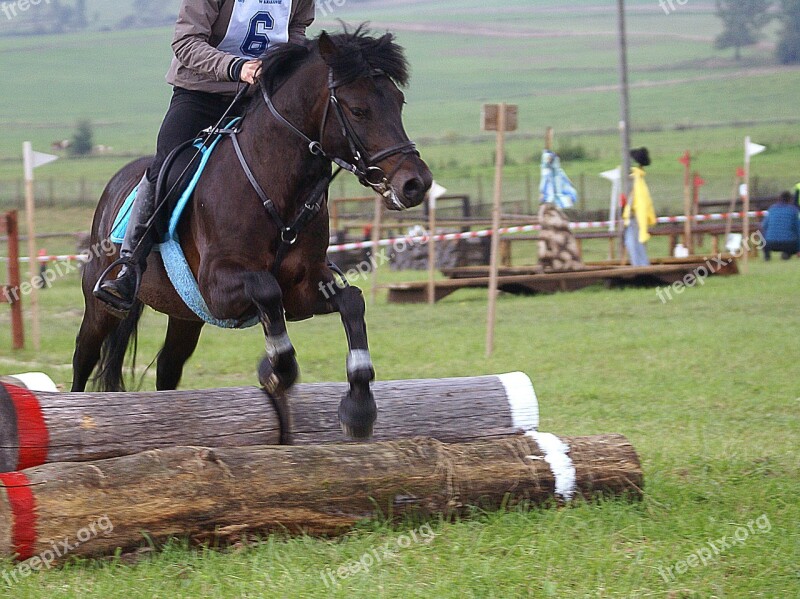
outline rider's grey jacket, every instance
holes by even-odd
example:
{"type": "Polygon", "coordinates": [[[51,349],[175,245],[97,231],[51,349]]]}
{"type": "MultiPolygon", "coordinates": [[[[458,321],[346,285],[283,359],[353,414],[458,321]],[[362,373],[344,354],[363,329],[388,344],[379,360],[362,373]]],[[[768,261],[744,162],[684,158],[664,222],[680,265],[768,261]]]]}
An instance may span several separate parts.
{"type": "MultiPolygon", "coordinates": [[[[182,0],[172,45],[174,57],[166,79],[172,85],[186,89],[219,94],[234,95],[239,87],[238,74],[241,70],[241,64],[245,59],[238,55],[217,49],[228,33],[235,5],[245,0],[182,0]]],[[[290,12],[288,31],[290,43],[302,43],[305,39],[306,28],[313,24],[315,13],[315,0],[257,0],[267,11],[273,4],[287,4],[290,12]]]]}

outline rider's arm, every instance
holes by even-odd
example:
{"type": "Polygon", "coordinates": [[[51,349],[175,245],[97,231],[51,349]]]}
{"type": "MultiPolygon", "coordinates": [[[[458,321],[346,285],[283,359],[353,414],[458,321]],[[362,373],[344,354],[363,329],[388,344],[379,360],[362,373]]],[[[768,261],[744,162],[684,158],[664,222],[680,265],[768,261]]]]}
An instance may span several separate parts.
{"type": "Polygon", "coordinates": [[[181,5],[172,46],[176,58],[184,66],[194,71],[206,74],[214,81],[238,81],[245,60],[218,50],[209,43],[213,26],[219,16],[220,4],[219,0],[184,0],[181,5]]]}
{"type": "Polygon", "coordinates": [[[306,36],[306,30],[313,22],[315,18],[315,0],[298,0],[296,8],[291,22],[289,26],[289,43],[301,44],[304,43],[306,36]]]}

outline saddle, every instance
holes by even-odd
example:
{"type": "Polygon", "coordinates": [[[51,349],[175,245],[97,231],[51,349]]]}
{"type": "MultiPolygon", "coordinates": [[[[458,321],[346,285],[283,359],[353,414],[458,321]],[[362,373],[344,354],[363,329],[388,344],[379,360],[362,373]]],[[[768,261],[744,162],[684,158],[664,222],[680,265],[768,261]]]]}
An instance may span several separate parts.
{"type": "MultiPolygon", "coordinates": [[[[169,218],[158,219],[163,223],[157,232],[160,243],[154,247],[154,251],[159,251],[169,278],[177,292],[186,305],[200,318],[205,322],[221,328],[246,328],[258,324],[258,317],[245,322],[233,320],[219,320],[212,315],[200,292],[198,284],[184,255],[177,232],[178,225],[214,150],[225,133],[218,133],[204,145],[201,138],[180,147],[173,152],[165,163],[159,176],[158,197],[162,198],[169,188],[177,190],[167,198],[164,209],[168,210],[169,218]],[[190,165],[190,161],[196,154],[200,149],[200,159],[190,165]]],[[[122,204],[116,217],[109,238],[113,243],[122,244],[130,219],[131,209],[136,196],[135,188],[122,204]]],[[[229,122],[225,129],[233,128],[241,119],[237,118],[229,122]]]]}

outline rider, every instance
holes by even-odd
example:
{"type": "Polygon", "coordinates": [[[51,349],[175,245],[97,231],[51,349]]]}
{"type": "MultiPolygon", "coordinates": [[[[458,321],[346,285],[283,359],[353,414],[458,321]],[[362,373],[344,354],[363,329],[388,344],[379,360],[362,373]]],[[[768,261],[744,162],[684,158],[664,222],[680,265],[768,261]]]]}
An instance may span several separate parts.
{"type": "Polygon", "coordinates": [[[261,64],[259,57],[271,48],[282,43],[304,43],[306,30],[315,19],[315,0],[182,0],[172,45],[174,57],[166,79],[174,88],[172,99],[159,133],[155,158],[139,184],[132,210],[130,221],[120,252],[121,259],[126,260],[116,279],[103,282],[97,295],[118,312],[125,313],[132,307],[137,291],[137,280],[146,267],[146,258],[156,241],[154,233],[148,235],[148,223],[155,211],[155,188],[161,166],[174,148],[198,135],[202,130],[214,125],[225,113],[242,83],[254,84],[260,74],[261,64]],[[138,249],[135,262],[133,252],[138,249]]]}

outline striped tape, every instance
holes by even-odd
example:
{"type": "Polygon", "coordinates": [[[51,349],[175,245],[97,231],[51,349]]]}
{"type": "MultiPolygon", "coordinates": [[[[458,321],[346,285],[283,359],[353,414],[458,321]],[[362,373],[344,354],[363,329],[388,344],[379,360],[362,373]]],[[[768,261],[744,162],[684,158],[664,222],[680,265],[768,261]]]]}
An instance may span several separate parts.
{"type": "MultiPolygon", "coordinates": [[[[461,233],[438,234],[432,237],[436,241],[447,241],[464,239],[490,237],[492,233],[491,229],[461,233]]],[[[378,240],[378,247],[387,247],[402,242],[416,244],[427,244],[429,236],[411,236],[378,240]]],[[[745,213],[739,212],[737,213],[724,213],[697,215],[692,218],[693,222],[720,221],[730,218],[743,218],[745,213]]],[[[332,252],[349,251],[370,248],[374,245],[372,241],[362,241],[329,246],[328,251],[332,252]]],[[[615,221],[591,221],[570,223],[570,228],[574,230],[582,230],[604,228],[611,226],[615,221]]],[[[500,228],[498,234],[503,235],[533,232],[541,230],[541,226],[533,224],[500,228]]],[[[669,224],[682,223],[687,220],[687,216],[669,216],[657,218],[657,224],[669,224]]],[[[766,215],[768,211],[752,211],[747,214],[752,218],[758,218],[766,215]]]]}
{"type": "MultiPolygon", "coordinates": [[[[433,237],[434,241],[447,241],[472,238],[490,237],[492,233],[491,229],[461,233],[440,234],[433,237]]],[[[729,213],[703,214],[692,217],[693,222],[720,221],[730,218],[744,218],[744,212],[729,213]]],[[[337,252],[371,248],[373,241],[363,241],[329,246],[328,252],[337,252]]],[[[378,247],[386,247],[402,241],[418,244],[427,243],[430,237],[403,237],[378,240],[378,247]]],[[[615,221],[590,221],[570,223],[570,228],[574,230],[581,230],[603,228],[611,226],[615,221]]],[[[62,255],[37,257],[37,262],[44,263],[55,261],[89,261],[86,254],[78,255],[62,255]]],[[[502,228],[498,231],[502,235],[532,232],[541,230],[541,225],[522,225],[502,228]]],[[[669,216],[657,218],[657,224],[669,224],[682,223],[687,220],[687,216],[669,216]]],[[[747,214],[752,218],[759,218],[766,215],[768,211],[752,211],[747,214]]],[[[30,260],[26,257],[21,257],[19,262],[24,263],[30,260]]],[[[0,261],[8,261],[6,257],[0,257],[0,261]]]]}

